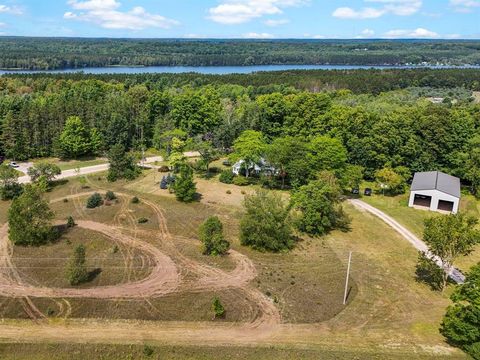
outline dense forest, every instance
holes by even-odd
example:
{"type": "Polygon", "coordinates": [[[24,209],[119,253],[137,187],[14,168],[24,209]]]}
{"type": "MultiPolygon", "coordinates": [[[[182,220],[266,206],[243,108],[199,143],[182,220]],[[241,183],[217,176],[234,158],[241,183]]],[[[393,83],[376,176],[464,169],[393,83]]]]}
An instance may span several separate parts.
{"type": "MultiPolygon", "coordinates": [[[[58,155],[61,149],[59,143],[67,118],[74,116],[88,134],[95,133],[95,149],[102,152],[119,143],[129,149],[153,147],[162,149],[169,133],[188,140],[199,137],[210,140],[217,148],[227,150],[245,130],[254,130],[262,133],[267,142],[286,137],[308,140],[321,135],[338,140],[345,149],[349,164],[363,166],[366,177],[372,177],[375,171],[386,167],[407,168],[410,173],[414,171],[439,169],[466,179],[471,178],[468,174],[475,165],[474,154],[478,153],[480,130],[480,105],[475,103],[471,91],[461,86],[447,88],[413,87],[375,94],[355,94],[348,90],[326,90],[315,92],[284,85],[264,86],[260,92],[257,87],[228,84],[185,84],[177,86],[160,81],[141,81],[135,77],[126,77],[121,81],[115,77],[107,81],[78,76],[75,80],[62,76],[20,76],[0,78],[0,96],[1,150],[9,159],[24,160],[29,158],[58,155]],[[433,104],[428,98],[433,96],[444,97],[443,103],[433,104]]],[[[431,79],[438,78],[432,72],[431,79]]],[[[276,74],[264,74],[272,77],[276,74]]]]}
{"type": "Polygon", "coordinates": [[[461,65],[468,64],[480,64],[480,41],[470,40],[207,40],[177,39],[108,39],[0,37],[0,68],[38,70],[114,66],[214,66],[229,65],[234,66],[284,64],[325,64],[348,65],[378,65],[433,64],[461,65]]]}
{"type": "Polygon", "coordinates": [[[85,74],[80,72],[71,74],[10,74],[9,77],[19,79],[23,82],[29,82],[36,88],[50,81],[62,80],[69,81],[92,80],[100,80],[104,82],[123,83],[126,87],[143,84],[152,89],[161,90],[171,87],[182,87],[186,85],[196,87],[208,85],[238,85],[248,88],[249,92],[253,94],[267,93],[292,87],[299,89],[315,92],[326,90],[348,89],[357,94],[366,93],[378,94],[383,92],[411,87],[448,88],[463,88],[474,91],[480,91],[480,71],[476,69],[395,69],[365,69],[361,70],[297,70],[266,72],[259,72],[251,74],[206,75],[195,73],[169,74],[154,73],[142,74],[85,74]]]}

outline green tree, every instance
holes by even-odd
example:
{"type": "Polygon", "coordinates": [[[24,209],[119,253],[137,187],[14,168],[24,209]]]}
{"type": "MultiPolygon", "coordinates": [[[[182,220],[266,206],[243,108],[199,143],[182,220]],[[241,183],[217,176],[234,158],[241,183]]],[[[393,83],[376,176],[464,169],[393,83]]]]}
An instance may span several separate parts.
{"type": "Polygon", "coordinates": [[[199,237],[203,244],[204,250],[204,254],[217,256],[218,255],[224,255],[229,250],[230,244],[225,238],[223,230],[223,224],[217,216],[210,216],[205,222],[201,224],[199,231],[199,237]]]}
{"type": "Polygon", "coordinates": [[[232,161],[244,160],[247,167],[246,171],[246,175],[248,178],[248,165],[254,163],[258,163],[258,162],[264,154],[266,150],[266,144],[263,137],[262,133],[257,131],[250,130],[246,130],[235,140],[234,145],[234,151],[230,157],[232,161]]]}
{"type": "Polygon", "coordinates": [[[108,155],[108,159],[110,164],[107,179],[112,182],[121,179],[132,180],[139,176],[140,172],[140,168],[136,164],[137,162],[135,158],[131,153],[127,153],[123,145],[119,143],[111,147],[108,155]]]}
{"type": "Polygon", "coordinates": [[[324,170],[329,170],[337,172],[346,166],[347,156],[347,151],[340,140],[326,136],[319,136],[312,139],[308,146],[311,154],[311,162],[315,169],[319,171],[324,170]]]}
{"type": "Polygon", "coordinates": [[[61,174],[61,169],[55,164],[53,164],[43,161],[36,163],[26,171],[30,177],[32,182],[37,182],[43,179],[48,183],[46,184],[51,184],[55,178],[57,176],[61,174]]]}
{"type": "Polygon", "coordinates": [[[209,175],[209,170],[211,162],[218,158],[218,152],[213,146],[212,142],[207,140],[202,140],[201,138],[197,138],[195,142],[195,148],[199,153],[201,157],[201,160],[205,168],[206,174],[209,175]]]}
{"type": "Polygon", "coordinates": [[[2,164],[0,167],[0,196],[2,200],[9,200],[14,198],[21,194],[22,188],[18,181],[19,176],[17,171],[11,167],[6,164],[2,164]]]}
{"type": "Polygon", "coordinates": [[[214,318],[212,319],[223,317],[225,314],[225,309],[220,300],[218,297],[215,297],[212,302],[212,310],[214,314],[214,318]]]}
{"type": "Polygon", "coordinates": [[[43,191],[38,185],[30,184],[25,186],[23,193],[18,197],[14,199],[8,212],[9,230],[9,239],[16,245],[24,245],[37,246],[43,244],[52,239],[54,234],[51,221],[55,215],[50,209],[47,201],[43,199],[43,191]]]}
{"type": "Polygon", "coordinates": [[[289,171],[292,167],[292,162],[296,162],[298,153],[297,151],[302,145],[301,140],[293,137],[285,137],[283,138],[277,138],[273,140],[271,144],[266,147],[266,158],[269,163],[276,168],[280,177],[282,181],[282,190],[285,186],[285,181],[288,174],[289,176],[289,171]]]}
{"type": "Polygon", "coordinates": [[[74,286],[79,285],[87,281],[89,276],[86,265],[86,251],[85,246],[80,244],[74,250],[74,252],[67,266],[66,273],[70,285],[74,286]]]}
{"type": "Polygon", "coordinates": [[[191,202],[195,200],[196,190],[196,185],[194,181],[194,177],[192,168],[188,164],[184,164],[180,166],[180,171],[176,177],[172,187],[175,193],[176,199],[182,202],[191,202]]]}
{"type": "Polygon", "coordinates": [[[443,276],[441,288],[443,290],[447,283],[449,273],[458,257],[468,255],[476,244],[480,243],[480,232],[476,227],[478,220],[473,217],[461,213],[444,216],[436,216],[425,220],[425,226],[423,238],[424,242],[426,243],[431,254],[438,257],[442,262],[443,272],[443,276]]]}
{"type": "Polygon", "coordinates": [[[480,135],[476,135],[470,142],[469,145],[470,149],[465,162],[465,177],[471,184],[471,188],[472,192],[477,198],[480,197],[480,135]]]}
{"type": "Polygon", "coordinates": [[[67,158],[76,158],[80,156],[85,155],[91,152],[91,143],[90,132],[79,117],[75,116],[71,116],[66,121],[64,129],[60,136],[59,142],[62,157],[67,158]]]}
{"type": "Polygon", "coordinates": [[[342,172],[340,176],[340,183],[342,188],[346,190],[347,189],[359,188],[364,178],[364,167],[357,165],[352,165],[348,164],[342,172]]]}
{"type": "Polygon", "coordinates": [[[480,359],[480,264],[475,265],[477,266],[472,267],[466,277],[465,283],[456,288],[451,297],[453,305],[449,306],[442,322],[441,331],[451,344],[460,347],[475,359],[480,359]]]}
{"type": "Polygon", "coordinates": [[[292,196],[292,205],[300,214],[295,224],[299,230],[313,236],[321,236],[333,229],[337,228],[346,229],[349,223],[349,219],[344,212],[340,202],[340,190],[334,178],[331,182],[322,179],[311,182],[299,188],[292,196]]]}
{"type": "Polygon", "coordinates": [[[293,247],[294,243],[292,235],[292,227],[289,214],[289,209],[280,195],[264,190],[257,190],[255,194],[245,196],[244,202],[245,214],[242,216],[240,224],[240,238],[242,245],[250,246],[255,249],[262,251],[270,251],[275,252],[287,250],[293,247]]]}
{"type": "Polygon", "coordinates": [[[406,185],[406,181],[404,177],[396,172],[390,168],[384,168],[379,170],[375,173],[375,177],[378,188],[384,193],[388,193],[393,195],[405,192],[406,185]]]}

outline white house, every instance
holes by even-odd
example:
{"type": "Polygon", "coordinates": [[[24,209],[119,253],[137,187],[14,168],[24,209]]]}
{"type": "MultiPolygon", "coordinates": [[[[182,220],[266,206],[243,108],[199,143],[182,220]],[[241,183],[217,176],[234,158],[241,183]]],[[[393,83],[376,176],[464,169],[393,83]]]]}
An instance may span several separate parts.
{"type": "Polygon", "coordinates": [[[452,213],[457,213],[458,211],[461,194],[460,193],[460,179],[456,177],[437,171],[432,171],[430,172],[420,172],[415,174],[411,187],[409,203],[409,207],[425,209],[432,211],[436,211],[452,213]]]}
{"type": "Polygon", "coordinates": [[[248,170],[249,175],[255,174],[256,175],[262,173],[270,175],[276,175],[278,172],[274,167],[267,163],[267,162],[263,157],[256,163],[250,162],[252,163],[248,164],[248,169],[245,160],[240,160],[235,163],[232,167],[232,172],[237,176],[241,174],[243,170],[248,170]]]}

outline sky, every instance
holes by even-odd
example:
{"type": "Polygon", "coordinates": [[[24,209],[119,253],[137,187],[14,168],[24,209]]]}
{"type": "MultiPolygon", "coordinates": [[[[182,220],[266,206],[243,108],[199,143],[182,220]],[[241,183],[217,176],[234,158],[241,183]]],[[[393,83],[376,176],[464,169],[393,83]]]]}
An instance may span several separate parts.
{"type": "Polygon", "coordinates": [[[480,0],[249,0],[0,0],[0,35],[31,36],[106,37],[155,38],[316,38],[416,38],[480,39],[480,0]]]}

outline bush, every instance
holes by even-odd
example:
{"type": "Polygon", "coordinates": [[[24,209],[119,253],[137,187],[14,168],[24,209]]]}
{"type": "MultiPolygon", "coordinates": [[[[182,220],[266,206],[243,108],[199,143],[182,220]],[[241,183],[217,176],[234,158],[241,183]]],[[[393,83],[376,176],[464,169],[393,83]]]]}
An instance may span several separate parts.
{"type": "Polygon", "coordinates": [[[231,190],[227,190],[226,193],[226,194],[230,194],[228,195],[232,194],[231,190]]]}
{"type": "Polygon", "coordinates": [[[212,310],[214,313],[214,318],[224,317],[225,313],[225,309],[222,304],[219,298],[217,297],[216,296],[213,300],[212,305],[212,310]]]}
{"type": "Polygon", "coordinates": [[[164,166],[160,166],[158,169],[158,172],[165,173],[169,172],[170,170],[168,166],[162,165],[164,166]]]}
{"type": "Polygon", "coordinates": [[[236,176],[238,177],[234,177],[233,182],[234,185],[241,186],[246,186],[250,185],[250,180],[248,178],[241,176],[236,176]]]}
{"type": "Polygon", "coordinates": [[[228,251],[230,247],[230,243],[225,239],[223,231],[223,224],[217,216],[211,216],[200,226],[199,233],[199,237],[203,244],[204,250],[204,254],[209,255],[223,255],[228,251]]]}
{"type": "Polygon", "coordinates": [[[105,199],[109,201],[113,201],[113,200],[117,199],[117,198],[114,192],[112,191],[107,191],[105,195],[105,199]]]}
{"type": "Polygon", "coordinates": [[[143,352],[144,355],[148,357],[152,356],[154,352],[153,348],[152,347],[148,345],[144,345],[143,352]]]}
{"type": "Polygon", "coordinates": [[[0,188],[0,196],[1,200],[11,200],[16,198],[22,194],[23,190],[23,188],[21,184],[15,183],[0,188]]]}
{"type": "Polygon", "coordinates": [[[139,224],[144,224],[148,222],[150,220],[146,219],[148,218],[142,217],[137,220],[139,224]]]}
{"type": "Polygon", "coordinates": [[[132,198],[131,201],[132,204],[136,204],[140,203],[140,202],[139,198],[135,196],[135,197],[132,198]]]}
{"type": "Polygon", "coordinates": [[[86,207],[89,209],[93,209],[103,205],[103,201],[102,197],[99,193],[95,193],[89,197],[87,201],[86,207]]]}
{"type": "Polygon", "coordinates": [[[71,216],[70,215],[67,219],[67,227],[70,228],[74,227],[76,225],[73,217],[71,216]]]}
{"type": "Polygon", "coordinates": [[[443,276],[443,272],[442,268],[437,265],[436,262],[429,257],[423,252],[419,252],[418,262],[416,266],[416,275],[417,281],[427,283],[433,290],[440,291],[442,288],[443,276]]]}
{"type": "Polygon", "coordinates": [[[219,181],[226,184],[232,184],[234,180],[234,175],[231,170],[225,170],[223,171],[222,171],[219,177],[219,181]]]}

